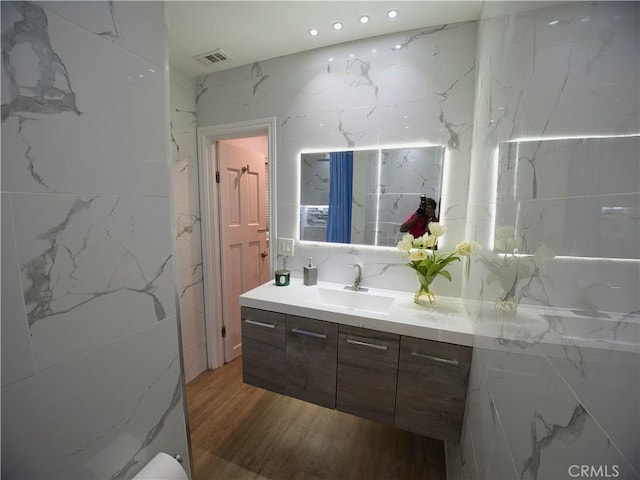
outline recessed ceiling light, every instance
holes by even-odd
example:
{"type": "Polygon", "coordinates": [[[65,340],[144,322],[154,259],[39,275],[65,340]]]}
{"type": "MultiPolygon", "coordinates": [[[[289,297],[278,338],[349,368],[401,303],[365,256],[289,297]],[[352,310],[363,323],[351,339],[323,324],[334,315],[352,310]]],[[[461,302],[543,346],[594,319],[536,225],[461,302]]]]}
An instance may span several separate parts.
{"type": "Polygon", "coordinates": [[[360,23],[365,24],[369,22],[370,18],[370,17],[366,15],[361,15],[359,19],[360,23]]]}
{"type": "Polygon", "coordinates": [[[390,10],[387,12],[387,16],[389,19],[393,19],[397,17],[398,15],[398,11],[396,10],[390,10]]]}
{"type": "Polygon", "coordinates": [[[371,53],[377,53],[377,48],[376,50],[375,48],[371,50],[371,53]]]}
{"type": "Polygon", "coordinates": [[[402,45],[398,44],[394,46],[394,49],[398,50],[402,49],[402,45]]]}
{"type": "Polygon", "coordinates": [[[317,29],[313,28],[309,30],[309,34],[312,36],[316,36],[320,33],[319,32],[317,29]]]}
{"type": "Polygon", "coordinates": [[[335,30],[341,30],[343,28],[343,24],[340,22],[336,22],[332,25],[335,30]]]}
{"type": "Polygon", "coordinates": [[[555,25],[559,23],[559,20],[554,20],[550,22],[549,21],[549,25],[555,25]]]}

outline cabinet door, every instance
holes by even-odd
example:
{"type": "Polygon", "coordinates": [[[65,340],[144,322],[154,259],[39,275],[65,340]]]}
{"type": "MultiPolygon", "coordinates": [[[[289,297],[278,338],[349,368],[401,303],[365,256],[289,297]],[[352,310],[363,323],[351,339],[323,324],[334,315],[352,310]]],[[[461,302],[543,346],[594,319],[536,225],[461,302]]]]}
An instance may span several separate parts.
{"type": "Polygon", "coordinates": [[[243,353],[242,357],[243,381],[249,384],[279,393],[285,394],[285,319],[283,314],[245,307],[241,308],[243,353]]]}
{"type": "Polygon", "coordinates": [[[438,439],[458,442],[460,437],[466,397],[471,360],[472,348],[463,346],[402,336],[401,341],[395,419],[395,423],[397,427],[438,439]]]}
{"type": "Polygon", "coordinates": [[[286,394],[293,397],[330,408],[335,409],[337,350],[338,324],[296,316],[286,315],[286,394]]]}
{"type": "Polygon", "coordinates": [[[393,424],[395,403],[400,336],[361,328],[339,325],[337,392],[336,408],[344,412],[387,424],[393,424]]]}

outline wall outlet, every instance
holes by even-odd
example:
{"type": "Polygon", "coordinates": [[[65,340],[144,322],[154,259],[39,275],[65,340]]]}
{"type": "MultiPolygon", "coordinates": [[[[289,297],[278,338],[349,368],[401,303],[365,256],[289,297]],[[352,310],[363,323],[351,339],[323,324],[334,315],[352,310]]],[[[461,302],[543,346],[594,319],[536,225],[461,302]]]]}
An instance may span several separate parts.
{"type": "Polygon", "coordinates": [[[294,239],[286,238],[278,238],[278,244],[277,254],[280,255],[291,257],[294,255],[294,239]]]}

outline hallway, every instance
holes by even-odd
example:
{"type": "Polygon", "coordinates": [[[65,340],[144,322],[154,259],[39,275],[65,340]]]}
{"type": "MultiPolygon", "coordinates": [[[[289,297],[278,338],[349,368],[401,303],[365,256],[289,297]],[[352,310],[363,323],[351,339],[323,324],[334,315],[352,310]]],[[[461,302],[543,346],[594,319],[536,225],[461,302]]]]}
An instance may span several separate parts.
{"type": "Polygon", "coordinates": [[[242,383],[242,357],[218,369],[204,372],[187,385],[187,400],[194,467],[193,480],[265,479],[276,480],[301,479],[352,480],[397,479],[445,480],[444,446],[442,442],[253,387],[242,383]]]}

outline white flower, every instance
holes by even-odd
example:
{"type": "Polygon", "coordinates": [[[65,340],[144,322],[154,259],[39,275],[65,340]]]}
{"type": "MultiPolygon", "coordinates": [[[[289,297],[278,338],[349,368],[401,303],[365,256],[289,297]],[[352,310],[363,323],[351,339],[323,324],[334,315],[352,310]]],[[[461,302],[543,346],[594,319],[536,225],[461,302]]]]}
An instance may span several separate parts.
{"type": "Polygon", "coordinates": [[[437,237],[441,237],[445,232],[445,227],[436,222],[432,222],[428,224],[428,226],[429,230],[433,236],[437,237]]]}
{"type": "Polygon", "coordinates": [[[409,257],[411,261],[421,261],[427,258],[428,254],[426,250],[422,249],[417,249],[410,252],[409,257]]]}
{"type": "Polygon", "coordinates": [[[458,242],[455,247],[456,253],[462,256],[467,256],[471,254],[472,250],[472,244],[465,240],[462,241],[458,242]]]}
{"type": "Polygon", "coordinates": [[[537,266],[541,266],[547,261],[553,259],[555,256],[555,252],[549,247],[545,245],[541,245],[541,246],[537,248],[534,254],[534,261],[537,266]]]}
{"type": "Polygon", "coordinates": [[[410,233],[405,233],[407,234],[403,235],[402,240],[404,242],[413,242],[414,238],[412,234],[410,233]]]}
{"type": "Polygon", "coordinates": [[[437,237],[435,236],[429,236],[426,243],[426,248],[434,248],[436,245],[437,241],[437,237]]]}
{"type": "Polygon", "coordinates": [[[413,246],[413,242],[414,238],[411,234],[405,234],[399,242],[398,241],[397,247],[398,249],[403,251],[404,252],[409,252],[413,246]]]}
{"type": "Polygon", "coordinates": [[[429,237],[428,233],[425,233],[424,235],[414,240],[413,244],[415,248],[427,248],[427,246],[429,242],[429,237]]]}

